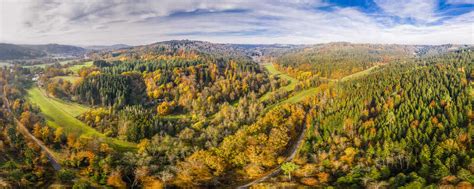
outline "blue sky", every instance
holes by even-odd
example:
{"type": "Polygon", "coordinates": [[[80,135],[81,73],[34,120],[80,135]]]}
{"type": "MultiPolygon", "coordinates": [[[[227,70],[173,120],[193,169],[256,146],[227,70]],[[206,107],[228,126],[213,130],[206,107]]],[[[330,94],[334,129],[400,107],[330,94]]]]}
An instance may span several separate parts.
{"type": "Polygon", "coordinates": [[[202,1],[192,0],[109,0],[105,1],[95,0],[0,0],[0,42],[21,43],[53,43],[83,45],[91,45],[125,43],[133,45],[146,44],[164,40],[179,39],[201,40],[224,43],[265,43],[308,44],[344,41],[359,43],[437,44],[455,43],[460,44],[474,44],[474,0],[285,0],[206,0],[202,1]]]}

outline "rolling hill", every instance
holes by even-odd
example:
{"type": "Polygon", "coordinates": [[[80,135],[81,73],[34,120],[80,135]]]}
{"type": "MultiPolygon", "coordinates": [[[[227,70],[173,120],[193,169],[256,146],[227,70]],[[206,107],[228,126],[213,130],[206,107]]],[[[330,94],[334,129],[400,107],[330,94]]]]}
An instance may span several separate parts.
{"type": "Polygon", "coordinates": [[[1,43],[0,46],[0,60],[24,59],[27,59],[45,57],[47,54],[45,52],[18,45],[1,43]]]}
{"type": "Polygon", "coordinates": [[[131,46],[124,44],[116,44],[112,45],[96,45],[83,47],[90,50],[115,50],[125,48],[131,47],[131,46]]]}
{"type": "Polygon", "coordinates": [[[25,47],[33,49],[44,52],[49,55],[56,56],[82,56],[86,51],[86,49],[80,47],[68,45],[52,44],[47,44],[45,45],[22,45],[25,47]]]}
{"type": "Polygon", "coordinates": [[[51,57],[80,57],[84,55],[87,50],[83,48],[69,45],[50,44],[42,45],[20,45],[14,44],[0,43],[0,60],[18,60],[37,59],[51,57]]]}

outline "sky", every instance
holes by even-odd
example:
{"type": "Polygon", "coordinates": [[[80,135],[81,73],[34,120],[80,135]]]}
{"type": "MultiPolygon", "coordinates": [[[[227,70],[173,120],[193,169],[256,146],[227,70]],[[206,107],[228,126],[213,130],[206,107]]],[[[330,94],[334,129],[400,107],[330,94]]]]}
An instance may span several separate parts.
{"type": "Polygon", "coordinates": [[[53,43],[79,45],[105,45],[120,44],[139,45],[168,40],[181,39],[200,40],[221,43],[258,44],[311,44],[343,41],[357,43],[435,44],[474,44],[474,0],[286,0],[116,0],[0,0],[0,42],[8,43],[37,44],[53,43]]]}

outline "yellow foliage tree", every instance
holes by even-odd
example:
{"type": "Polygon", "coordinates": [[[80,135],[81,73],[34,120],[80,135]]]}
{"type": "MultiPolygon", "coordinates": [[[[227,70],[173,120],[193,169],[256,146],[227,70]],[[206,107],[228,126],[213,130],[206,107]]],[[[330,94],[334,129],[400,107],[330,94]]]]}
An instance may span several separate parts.
{"type": "Polygon", "coordinates": [[[42,136],[41,131],[42,126],[38,123],[37,122],[34,126],[33,130],[33,134],[36,138],[40,138],[42,136]]]}
{"type": "Polygon", "coordinates": [[[54,133],[54,141],[55,143],[59,143],[62,142],[63,133],[63,129],[64,128],[60,127],[56,129],[54,133]]]}
{"type": "Polygon", "coordinates": [[[122,179],[121,173],[118,171],[113,171],[109,177],[108,177],[107,181],[107,185],[112,186],[115,188],[121,189],[125,189],[127,186],[125,182],[122,179]]]}
{"type": "Polygon", "coordinates": [[[163,116],[168,115],[173,111],[176,105],[176,102],[173,101],[171,102],[164,101],[166,102],[161,103],[157,108],[157,110],[158,114],[163,116]]]}

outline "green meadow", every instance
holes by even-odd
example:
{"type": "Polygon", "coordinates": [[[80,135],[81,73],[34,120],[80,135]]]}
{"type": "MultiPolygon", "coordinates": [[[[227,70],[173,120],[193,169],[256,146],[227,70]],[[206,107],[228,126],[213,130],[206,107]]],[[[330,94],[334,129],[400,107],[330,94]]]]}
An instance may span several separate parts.
{"type": "MultiPolygon", "coordinates": [[[[287,91],[291,91],[295,89],[294,88],[298,80],[277,70],[276,69],[273,64],[265,64],[264,66],[268,71],[270,75],[275,75],[285,79],[289,81],[291,83],[281,88],[287,91]]],[[[270,92],[267,93],[261,97],[260,98],[261,101],[263,101],[269,98],[270,92]]]]}
{"type": "Polygon", "coordinates": [[[48,97],[42,90],[37,87],[34,87],[28,90],[28,100],[39,107],[42,113],[46,118],[47,124],[55,128],[63,127],[65,134],[72,134],[77,135],[81,137],[92,138],[96,138],[96,137],[104,139],[108,143],[113,146],[120,150],[127,150],[135,148],[135,144],[128,142],[108,137],[82,122],[75,118],[79,115],[90,109],[87,107],[76,103],[68,102],[59,99],[48,97]]]}
{"type": "Polygon", "coordinates": [[[85,67],[89,67],[93,65],[93,62],[91,61],[87,61],[89,62],[85,62],[81,64],[70,66],[68,69],[73,72],[76,73],[82,68],[85,67]]]}

